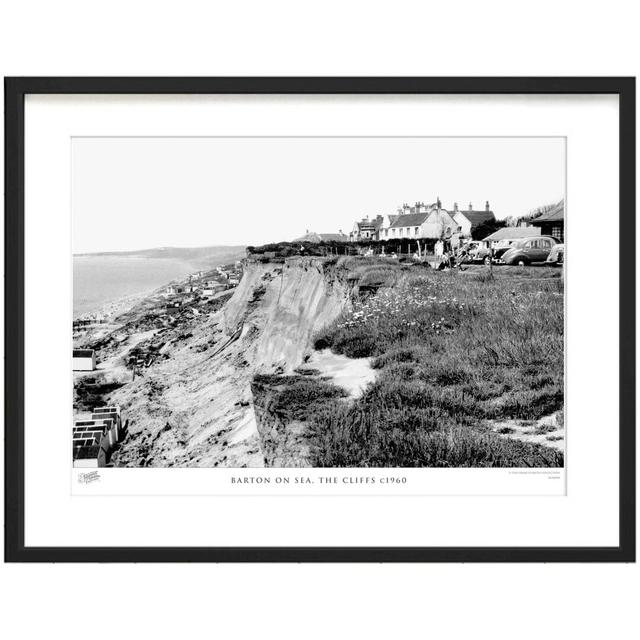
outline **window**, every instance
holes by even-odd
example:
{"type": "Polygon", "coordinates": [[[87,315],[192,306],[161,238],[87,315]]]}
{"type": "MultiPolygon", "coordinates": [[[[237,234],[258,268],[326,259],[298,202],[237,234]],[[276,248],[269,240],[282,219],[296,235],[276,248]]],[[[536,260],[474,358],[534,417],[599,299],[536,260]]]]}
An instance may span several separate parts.
{"type": "Polygon", "coordinates": [[[385,236],[388,236],[389,232],[389,231],[387,228],[385,231],[385,236]]]}
{"type": "Polygon", "coordinates": [[[396,232],[396,229],[392,229],[392,236],[395,236],[396,232]]]}
{"type": "Polygon", "coordinates": [[[403,235],[403,230],[401,227],[399,230],[399,236],[402,237],[403,235]]]}
{"type": "Polygon", "coordinates": [[[414,230],[415,235],[418,236],[419,232],[419,227],[416,226],[414,230]]]}

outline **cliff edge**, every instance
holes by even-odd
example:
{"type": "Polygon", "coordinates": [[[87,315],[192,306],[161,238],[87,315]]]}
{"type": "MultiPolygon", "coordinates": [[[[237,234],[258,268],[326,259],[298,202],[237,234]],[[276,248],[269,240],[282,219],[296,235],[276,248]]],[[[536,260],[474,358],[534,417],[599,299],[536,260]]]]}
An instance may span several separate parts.
{"type": "Polygon", "coordinates": [[[145,369],[143,375],[114,392],[110,401],[119,404],[129,421],[127,438],[113,457],[115,466],[238,467],[259,467],[265,464],[254,411],[251,383],[256,373],[291,373],[311,351],[312,336],[340,313],[348,302],[348,287],[325,268],[327,262],[319,258],[295,257],[279,262],[245,261],[243,277],[232,296],[220,310],[208,316],[195,315],[176,329],[163,348],[164,358],[145,369]]]}

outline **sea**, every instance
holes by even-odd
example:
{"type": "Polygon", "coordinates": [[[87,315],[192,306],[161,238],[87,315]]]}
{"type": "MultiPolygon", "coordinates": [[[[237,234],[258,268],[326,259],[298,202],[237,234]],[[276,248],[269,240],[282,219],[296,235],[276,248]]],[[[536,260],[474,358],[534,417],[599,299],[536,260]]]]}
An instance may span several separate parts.
{"type": "Polygon", "coordinates": [[[73,314],[74,318],[87,314],[97,312],[106,304],[127,296],[150,292],[175,279],[181,279],[201,268],[201,265],[178,259],[164,258],[155,258],[143,256],[86,255],[73,257],[73,314]]]}

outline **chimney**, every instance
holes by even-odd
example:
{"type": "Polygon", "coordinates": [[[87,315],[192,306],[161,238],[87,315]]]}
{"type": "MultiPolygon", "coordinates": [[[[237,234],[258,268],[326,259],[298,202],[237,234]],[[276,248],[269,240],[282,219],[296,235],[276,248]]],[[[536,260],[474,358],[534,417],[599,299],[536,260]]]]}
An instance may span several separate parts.
{"type": "Polygon", "coordinates": [[[454,211],[456,214],[459,210],[458,208],[458,204],[456,201],[454,204],[454,211]]]}
{"type": "Polygon", "coordinates": [[[343,231],[341,230],[343,229],[339,229],[339,234],[344,235],[343,231]]]}
{"type": "Polygon", "coordinates": [[[489,201],[486,201],[485,209],[488,213],[490,210],[490,206],[489,201]]]}
{"type": "Polygon", "coordinates": [[[437,199],[437,207],[439,211],[441,208],[441,201],[439,197],[437,199]]]}
{"type": "Polygon", "coordinates": [[[469,211],[473,211],[473,208],[472,203],[469,203],[469,211]]]}

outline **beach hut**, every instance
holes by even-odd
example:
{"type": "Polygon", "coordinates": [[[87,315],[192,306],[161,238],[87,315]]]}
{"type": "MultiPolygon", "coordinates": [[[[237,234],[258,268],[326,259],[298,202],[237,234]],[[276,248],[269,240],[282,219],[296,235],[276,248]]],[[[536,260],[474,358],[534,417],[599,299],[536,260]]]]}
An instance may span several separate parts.
{"type": "Polygon", "coordinates": [[[92,349],[73,349],[73,355],[72,366],[74,371],[92,371],[96,369],[96,360],[95,351],[92,349]]]}

